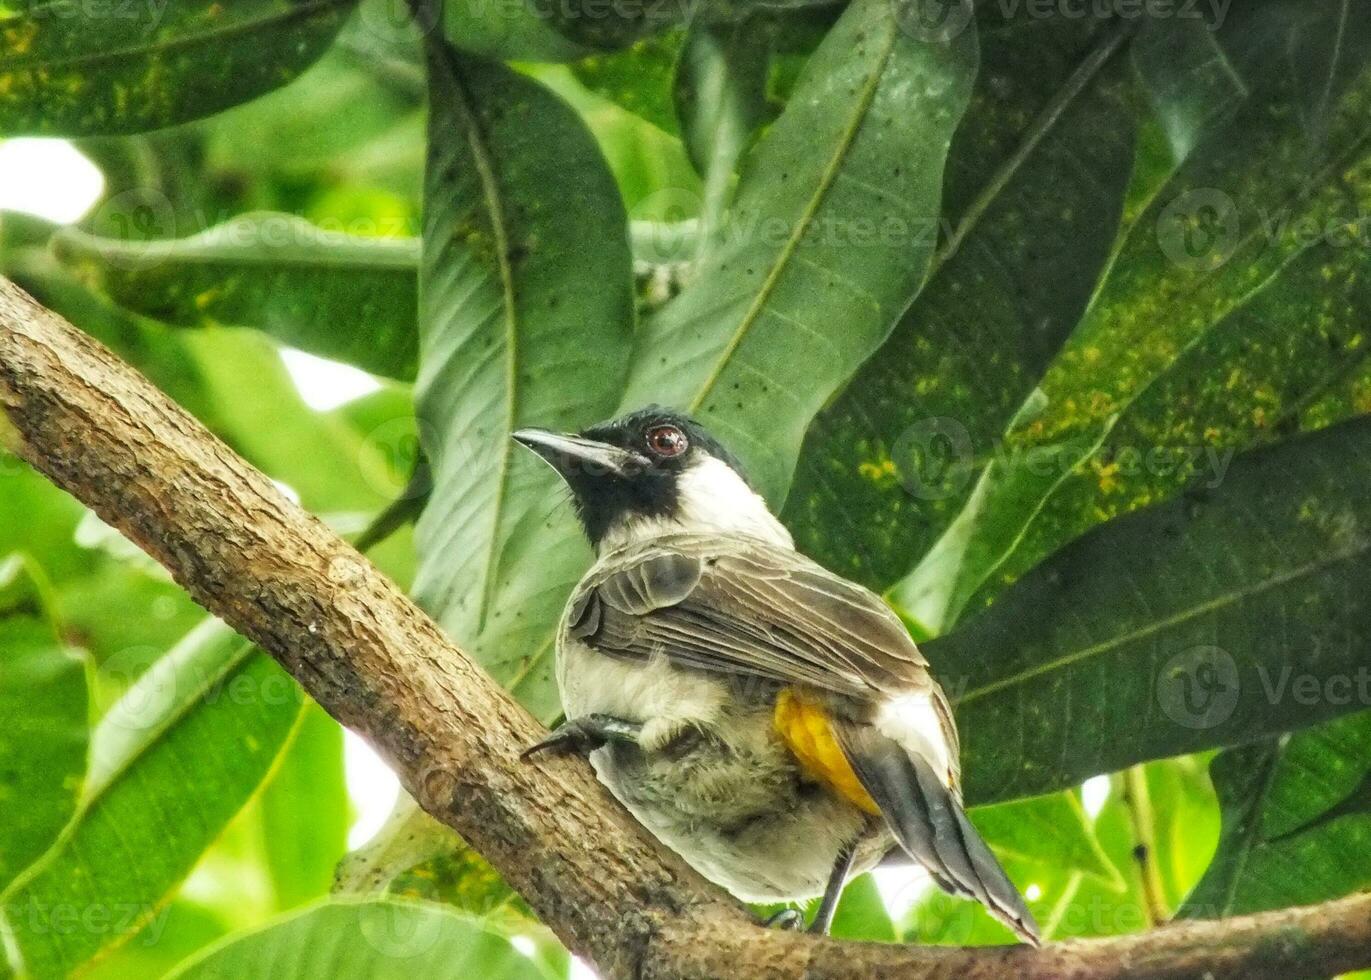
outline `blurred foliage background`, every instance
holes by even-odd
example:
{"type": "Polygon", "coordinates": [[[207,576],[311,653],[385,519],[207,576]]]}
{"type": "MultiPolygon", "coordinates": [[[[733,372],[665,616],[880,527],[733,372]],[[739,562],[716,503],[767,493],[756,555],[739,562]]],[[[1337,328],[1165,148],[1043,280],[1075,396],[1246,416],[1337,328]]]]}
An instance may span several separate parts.
{"type": "MultiPolygon", "coordinates": [[[[575,427],[654,400],[692,410],[741,456],[808,554],[883,593],[905,617],[956,702],[972,813],[1052,938],[1137,932],[1175,917],[1210,917],[1327,900],[1371,885],[1370,418],[1371,15],[1353,0],[1268,0],[1204,5],[856,0],[850,4],[473,0],[414,10],[388,0],[176,0],[150,4],[0,0],[0,272],[127,359],[315,514],[355,541],[546,722],[559,712],[548,657],[555,616],[589,557],[549,476],[508,446],[519,425],[575,427]]],[[[401,807],[384,829],[395,781],[267,657],[203,614],[150,559],[12,456],[0,452],[0,971],[32,976],[587,976],[480,858],[401,807]]],[[[1010,936],[981,912],[903,869],[856,880],[838,910],[836,935],[891,941],[996,943],[1010,936]]]]}

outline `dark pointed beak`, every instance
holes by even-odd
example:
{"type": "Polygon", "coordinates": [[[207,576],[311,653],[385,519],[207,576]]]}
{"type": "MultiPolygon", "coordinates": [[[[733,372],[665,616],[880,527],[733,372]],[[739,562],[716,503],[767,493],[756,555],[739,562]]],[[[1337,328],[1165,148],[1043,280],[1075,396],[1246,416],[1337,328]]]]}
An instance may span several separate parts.
{"type": "Polygon", "coordinates": [[[561,434],[535,428],[525,428],[512,433],[512,439],[533,451],[545,460],[565,478],[575,469],[591,475],[613,474],[622,477],[629,477],[649,466],[651,462],[643,455],[611,445],[572,434],[561,434]]]}

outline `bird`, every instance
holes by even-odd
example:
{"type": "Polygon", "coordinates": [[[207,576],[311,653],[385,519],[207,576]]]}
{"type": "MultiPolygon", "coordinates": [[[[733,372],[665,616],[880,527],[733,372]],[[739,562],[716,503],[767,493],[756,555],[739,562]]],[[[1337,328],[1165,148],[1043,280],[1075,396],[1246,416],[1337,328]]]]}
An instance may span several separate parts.
{"type": "MultiPolygon", "coordinates": [[[[948,700],[902,621],[878,595],[805,557],[748,479],[738,459],[690,415],[652,404],[573,434],[525,427],[511,436],[551,466],[565,484],[596,559],[572,592],[556,633],[556,674],[565,720],[522,754],[530,760],[546,752],[585,754],[603,785],[653,834],[704,876],[748,903],[794,903],[821,896],[808,930],[826,934],[847,880],[882,863],[916,863],[947,892],[978,901],[1023,942],[1040,945],[1040,931],[1022,897],[962,809],[958,734],[948,700]]],[[[770,924],[799,928],[803,918],[791,907],[771,917],[770,924]]]]}

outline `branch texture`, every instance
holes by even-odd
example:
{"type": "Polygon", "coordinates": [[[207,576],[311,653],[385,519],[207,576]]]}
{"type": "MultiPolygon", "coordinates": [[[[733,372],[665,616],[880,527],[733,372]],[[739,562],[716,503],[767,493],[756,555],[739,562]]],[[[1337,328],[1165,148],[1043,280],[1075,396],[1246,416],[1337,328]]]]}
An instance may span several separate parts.
{"type": "Polygon", "coordinates": [[[738,905],[657,843],[621,809],[577,758],[519,762],[519,751],[543,730],[369,563],[129,367],[10,283],[0,278],[0,399],[23,457],[162,562],[197,600],[276,657],[327,711],[376,746],[423,808],[457,831],[505,876],[568,947],[592,960],[612,978],[958,978],[1234,977],[1255,980],[1320,975],[1371,965],[1371,895],[1226,921],[1178,923],[1136,936],[1057,943],[1037,952],[1027,947],[961,949],[852,943],[763,929],[738,905]]]}

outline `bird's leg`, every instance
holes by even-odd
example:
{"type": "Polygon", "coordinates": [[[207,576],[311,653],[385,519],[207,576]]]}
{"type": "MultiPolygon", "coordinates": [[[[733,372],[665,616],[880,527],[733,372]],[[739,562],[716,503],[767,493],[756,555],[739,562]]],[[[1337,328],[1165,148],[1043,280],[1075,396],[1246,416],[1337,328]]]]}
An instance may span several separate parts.
{"type": "Polygon", "coordinates": [[[827,935],[829,930],[840,898],[852,866],[857,843],[853,842],[842,847],[838,853],[818,909],[808,928],[808,932],[827,935]]]}
{"type": "Polygon", "coordinates": [[[643,725],[604,714],[589,714],[574,719],[570,719],[557,726],[546,738],[526,748],[520,755],[525,760],[545,750],[572,751],[585,755],[611,742],[636,744],[643,725]]]}

